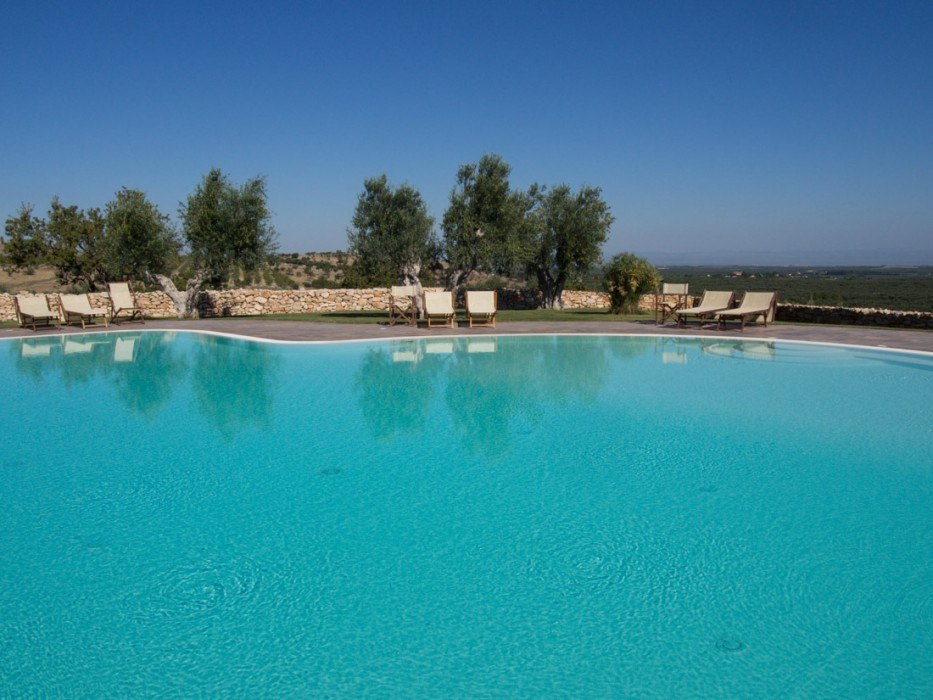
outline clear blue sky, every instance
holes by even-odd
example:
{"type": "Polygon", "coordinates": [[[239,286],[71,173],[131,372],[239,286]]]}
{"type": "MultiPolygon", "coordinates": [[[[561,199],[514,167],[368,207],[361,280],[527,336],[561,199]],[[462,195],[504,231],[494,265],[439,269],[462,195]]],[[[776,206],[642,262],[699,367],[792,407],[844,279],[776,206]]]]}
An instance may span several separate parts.
{"type": "Polygon", "coordinates": [[[102,206],[122,185],[143,190],[170,215],[210,167],[219,166],[237,181],[264,174],[283,252],[345,248],[345,232],[364,178],[382,173],[420,189],[439,223],[459,165],[498,152],[513,166],[513,182],[600,186],[617,219],[606,252],[702,251],[736,248],[746,251],[822,251],[842,248],[933,262],[933,1],[917,2],[684,2],[598,3],[570,2],[179,3],[5,2],[0,50],[0,214],[10,216],[23,201],[45,210],[53,194],[83,207],[102,206]]]}

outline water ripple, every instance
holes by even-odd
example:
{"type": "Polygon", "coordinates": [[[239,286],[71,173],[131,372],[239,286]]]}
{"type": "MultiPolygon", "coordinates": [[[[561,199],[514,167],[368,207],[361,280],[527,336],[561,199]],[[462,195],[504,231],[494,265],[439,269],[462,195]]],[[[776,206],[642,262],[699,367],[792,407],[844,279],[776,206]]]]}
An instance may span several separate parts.
{"type": "Polygon", "coordinates": [[[191,618],[223,612],[258,596],[258,592],[264,573],[257,563],[247,557],[225,562],[210,562],[181,566],[163,571],[155,576],[153,593],[144,600],[142,612],[145,616],[191,618]]]}

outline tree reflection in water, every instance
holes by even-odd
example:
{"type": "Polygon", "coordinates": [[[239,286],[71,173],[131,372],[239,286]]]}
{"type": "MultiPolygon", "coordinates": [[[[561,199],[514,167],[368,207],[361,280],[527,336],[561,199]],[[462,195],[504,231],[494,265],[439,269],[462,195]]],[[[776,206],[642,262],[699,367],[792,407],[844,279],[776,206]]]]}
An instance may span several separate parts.
{"type": "Polygon", "coordinates": [[[378,346],[370,348],[364,357],[355,378],[355,386],[358,393],[361,410],[372,433],[378,440],[386,440],[422,429],[428,411],[437,392],[437,382],[442,364],[441,356],[424,356],[418,343],[405,343],[388,347],[378,346]]]}
{"type": "Polygon", "coordinates": [[[14,353],[17,371],[38,384],[48,381],[61,381],[65,386],[72,387],[100,380],[113,386],[117,397],[128,410],[149,420],[168,404],[181,382],[191,379],[198,411],[223,436],[230,437],[245,425],[265,426],[273,403],[275,377],[281,359],[262,344],[198,334],[194,336],[195,350],[190,356],[175,341],[176,333],[140,332],[135,333],[70,335],[62,337],[34,339],[8,345],[14,353]]]}
{"type": "Polygon", "coordinates": [[[173,341],[174,333],[122,333],[118,334],[85,334],[23,341],[21,347],[14,343],[10,347],[17,353],[16,369],[40,385],[45,381],[60,381],[67,387],[81,386],[96,380],[104,381],[115,387],[116,394],[128,410],[150,420],[169,402],[178,381],[184,377],[188,365],[173,341]]]}
{"type": "Polygon", "coordinates": [[[577,337],[571,342],[558,337],[496,339],[484,338],[443,341],[452,345],[450,354],[430,354],[431,340],[424,347],[415,343],[369,349],[355,380],[360,404],[370,428],[377,438],[385,439],[422,430],[439,390],[466,451],[493,459],[505,457],[517,433],[526,433],[540,423],[547,407],[570,407],[574,404],[590,404],[596,400],[609,374],[612,359],[627,359],[650,351],[654,346],[652,341],[643,339],[616,339],[604,337],[577,337]]]}
{"type": "Polygon", "coordinates": [[[197,334],[195,338],[197,346],[193,361],[193,386],[198,407],[203,417],[225,438],[231,438],[242,428],[249,425],[262,428],[268,426],[268,418],[273,406],[276,380],[282,359],[264,344],[245,340],[197,334]]]}

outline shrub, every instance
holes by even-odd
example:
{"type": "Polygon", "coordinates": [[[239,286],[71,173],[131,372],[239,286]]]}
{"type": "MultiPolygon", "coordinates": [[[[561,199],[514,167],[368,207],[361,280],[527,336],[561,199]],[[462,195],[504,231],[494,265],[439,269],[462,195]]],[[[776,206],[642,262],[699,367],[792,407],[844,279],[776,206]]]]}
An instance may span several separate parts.
{"type": "Polygon", "coordinates": [[[656,289],[660,281],[660,276],[656,268],[647,261],[630,253],[622,253],[612,258],[606,268],[605,286],[610,296],[611,313],[631,313],[637,308],[638,298],[642,294],[656,289]]]}

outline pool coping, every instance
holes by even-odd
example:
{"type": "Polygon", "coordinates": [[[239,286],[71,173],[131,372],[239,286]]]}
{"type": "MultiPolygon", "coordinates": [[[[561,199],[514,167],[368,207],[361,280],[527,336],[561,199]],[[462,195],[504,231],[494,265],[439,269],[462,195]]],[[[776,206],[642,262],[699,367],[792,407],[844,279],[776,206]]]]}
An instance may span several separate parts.
{"type": "MultiPolygon", "coordinates": [[[[94,328],[82,329],[74,328],[56,329],[51,333],[19,333],[0,336],[0,341],[59,337],[63,338],[73,335],[121,334],[147,332],[174,332],[198,334],[282,345],[321,345],[378,342],[407,342],[431,339],[464,339],[499,337],[550,337],[554,336],[605,337],[625,337],[754,342],[763,342],[829,346],[927,356],[933,358],[933,350],[907,347],[893,347],[887,344],[866,344],[843,340],[782,337],[779,332],[768,336],[757,335],[713,334],[692,329],[690,333],[678,332],[666,332],[662,326],[651,333],[641,328],[607,330],[603,332],[576,330],[535,330],[483,329],[478,334],[474,328],[469,332],[420,333],[416,335],[391,335],[371,337],[317,338],[294,339],[269,337],[249,332],[232,332],[205,328],[191,327],[165,320],[154,327],[150,321],[148,326],[94,328]]],[[[321,323],[314,326],[326,326],[325,332],[336,326],[345,331],[354,327],[369,330],[376,324],[339,324],[321,323]]],[[[288,321],[279,323],[291,323],[306,327],[314,322],[288,321]]],[[[778,330],[781,326],[769,326],[768,330],[778,330]]],[[[230,319],[215,322],[229,324],[230,319]]],[[[933,348],[933,332],[929,345],[933,348]]],[[[885,329],[890,333],[904,333],[885,329]]],[[[466,329],[444,329],[461,331],[466,329]]],[[[852,334],[859,334],[857,329],[852,334]]]]}

